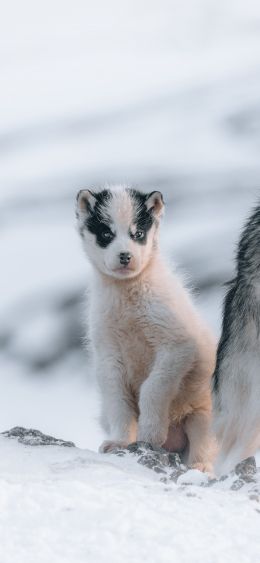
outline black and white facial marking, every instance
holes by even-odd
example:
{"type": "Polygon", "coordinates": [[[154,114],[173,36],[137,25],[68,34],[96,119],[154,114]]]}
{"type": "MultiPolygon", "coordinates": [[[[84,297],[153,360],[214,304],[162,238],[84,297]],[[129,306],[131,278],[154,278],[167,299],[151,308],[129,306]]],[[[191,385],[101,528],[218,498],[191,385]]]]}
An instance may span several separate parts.
{"type": "Polygon", "coordinates": [[[84,222],[84,223],[81,229],[81,235],[84,236],[84,229],[86,229],[95,236],[97,245],[101,248],[105,248],[112,242],[115,237],[115,232],[112,231],[111,226],[112,221],[106,211],[112,196],[111,192],[107,190],[103,190],[97,193],[89,192],[89,197],[83,196],[85,195],[80,196],[81,192],[80,191],[77,198],[81,198],[81,207],[84,212],[84,205],[85,207],[86,216],[84,222]],[[92,205],[90,204],[92,199],[92,205]]]}
{"type": "Polygon", "coordinates": [[[134,212],[133,223],[135,227],[135,232],[129,232],[131,238],[140,244],[146,244],[147,240],[147,235],[153,224],[158,225],[158,220],[154,211],[156,205],[163,205],[163,199],[161,193],[155,191],[149,194],[145,194],[141,192],[134,189],[130,189],[129,192],[134,204],[134,212]]]}
{"type": "Polygon", "coordinates": [[[90,259],[103,271],[115,277],[121,277],[127,274],[131,277],[141,271],[155,247],[156,234],[163,208],[163,198],[159,191],[146,194],[131,188],[120,186],[114,186],[99,191],[93,190],[81,190],[78,195],[77,202],[77,215],[79,232],[82,237],[85,250],[90,259]],[[127,260],[121,257],[128,256],[127,260]]]}

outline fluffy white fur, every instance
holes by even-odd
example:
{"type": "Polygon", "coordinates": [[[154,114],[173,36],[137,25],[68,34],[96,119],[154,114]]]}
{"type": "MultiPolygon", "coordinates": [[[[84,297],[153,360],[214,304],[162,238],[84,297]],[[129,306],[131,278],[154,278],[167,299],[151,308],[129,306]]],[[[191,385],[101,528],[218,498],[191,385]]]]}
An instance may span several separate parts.
{"type": "Polygon", "coordinates": [[[259,412],[260,398],[259,368],[260,362],[260,352],[258,348],[258,337],[253,326],[248,326],[244,333],[244,343],[247,347],[242,347],[242,342],[237,342],[237,346],[227,354],[221,366],[221,372],[229,375],[225,378],[223,377],[217,398],[213,396],[214,411],[214,426],[220,449],[215,465],[215,471],[218,476],[227,473],[234,468],[237,463],[255,454],[260,445],[260,416],[259,412]],[[221,403],[221,410],[218,408],[221,403]]]}
{"type": "Polygon", "coordinates": [[[159,224],[163,209],[161,193],[155,192],[147,198],[146,205],[153,217],[153,224],[148,233],[146,244],[142,245],[129,237],[129,232],[134,233],[136,229],[135,218],[136,209],[126,187],[111,186],[112,198],[102,211],[102,218],[105,213],[117,236],[107,248],[99,248],[92,233],[85,228],[86,220],[95,203],[95,192],[83,191],[78,196],[78,224],[86,254],[93,265],[89,319],[89,327],[94,356],[96,374],[100,389],[102,402],[102,424],[108,435],[108,440],[101,445],[100,452],[110,451],[116,445],[126,445],[136,440],[146,441],[159,446],[164,445],[182,450],[184,434],[188,437],[187,463],[203,470],[210,470],[214,451],[214,441],[210,433],[211,413],[210,380],[215,365],[215,341],[195,310],[188,293],[177,276],[170,270],[160,254],[158,242],[159,224]],[[122,268],[119,262],[120,252],[131,252],[131,262],[127,268],[122,268]]]}

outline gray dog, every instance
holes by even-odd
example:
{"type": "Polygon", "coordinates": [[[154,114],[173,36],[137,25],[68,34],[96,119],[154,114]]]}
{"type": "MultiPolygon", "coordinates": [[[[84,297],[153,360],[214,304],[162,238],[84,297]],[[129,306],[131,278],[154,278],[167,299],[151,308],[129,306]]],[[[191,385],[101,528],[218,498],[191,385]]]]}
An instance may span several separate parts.
{"type": "Polygon", "coordinates": [[[216,465],[216,471],[222,473],[231,469],[235,463],[255,453],[260,444],[260,204],[254,211],[244,229],[239,244],[236,263],[236,278],[229,283],[229,289],[225,299],[222,332],[218,348],[216,368],[213,377],[214,425],[220,447],[219,454],[216,465]]]}

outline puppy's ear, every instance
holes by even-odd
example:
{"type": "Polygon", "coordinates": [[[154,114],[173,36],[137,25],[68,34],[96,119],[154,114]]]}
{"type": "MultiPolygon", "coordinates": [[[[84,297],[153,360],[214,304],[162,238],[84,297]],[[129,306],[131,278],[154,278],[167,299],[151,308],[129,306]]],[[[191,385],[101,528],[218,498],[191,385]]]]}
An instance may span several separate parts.
{"type": "Polygon", "coordinates": [[[94,195],[91,191],[87,189],[83,189],[78,192],[77,197],[77,210],[82,213],[89,213],[94,207],[96,199],[94,195]]]}
{"type": "Polygon", "coordinates": [[[155,216],[160,217],[162,214],[164,209],[164,205],[163,196],[161,192],[157,191],[152,191],[147,197],[146,203],[147,209],[151,211],[155,216]]]}

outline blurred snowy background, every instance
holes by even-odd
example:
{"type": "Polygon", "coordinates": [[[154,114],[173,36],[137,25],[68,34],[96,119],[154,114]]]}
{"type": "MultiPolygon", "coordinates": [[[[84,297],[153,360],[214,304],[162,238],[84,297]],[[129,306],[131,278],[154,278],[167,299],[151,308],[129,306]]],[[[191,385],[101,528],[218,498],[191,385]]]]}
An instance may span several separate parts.
{"type": "Polygon", "coordinates": [[[42,2],[10,0],[2,6],[0,24],[0,287],[1,291],[0,310],[0,431],[15,425],[32,426],[61,437],[74,440],[78,445],[96,449],[102,436],[97,423],[98,400],[91,372],[90,361],[82,347],[84,312],[84,292],[88,282],[88,269],[74,225],[74,200],[78,189],[106,182],[122,181],[138,184],[146,190],[160,189],[164,194],[167,206],[162,235],[162,243],[169,257],[188,273],[192,286],[196,289],[198,305],[215,332],[219,334],[223,291],[222,284],[232,276],[234,248],[240,228],[259,195],[260,175],[260,5],[258,0],[127,0],[95,0],[46,0],[42,2]]]}

